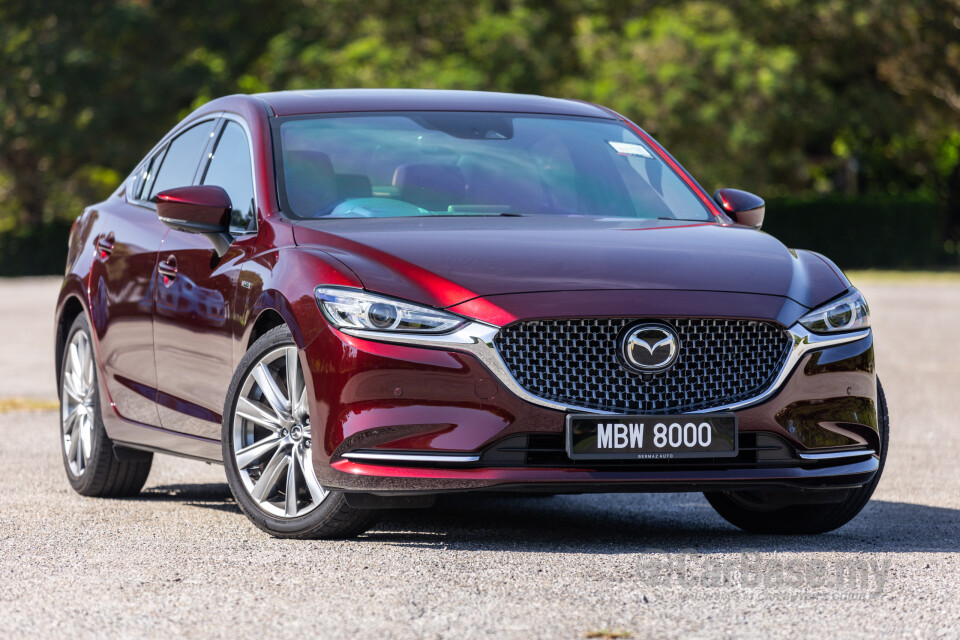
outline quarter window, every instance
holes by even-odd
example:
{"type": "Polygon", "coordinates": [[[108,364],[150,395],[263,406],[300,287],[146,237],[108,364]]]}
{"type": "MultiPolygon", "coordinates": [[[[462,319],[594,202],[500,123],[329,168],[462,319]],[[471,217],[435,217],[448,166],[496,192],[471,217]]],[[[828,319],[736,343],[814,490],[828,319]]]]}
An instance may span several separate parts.
{"type": "Polygon", "coordinates": [[[136,185],[134,191],[131,195],[134,200],[145,200],[150,192],[155,177],[156,169],[159,165],[163,154],[163,149],[153,156],[142,166],[140,174],[137,179],[136,185]]]}
{"type": "Polygon", "coordinates": [[[202,184],[221,186],[227,193],[232,203],[231,230],[239,234],[256,228],[252,168],[248,142],[243,128],[236,122],[228,121],[221,134],[203,180],[202,184]]]}

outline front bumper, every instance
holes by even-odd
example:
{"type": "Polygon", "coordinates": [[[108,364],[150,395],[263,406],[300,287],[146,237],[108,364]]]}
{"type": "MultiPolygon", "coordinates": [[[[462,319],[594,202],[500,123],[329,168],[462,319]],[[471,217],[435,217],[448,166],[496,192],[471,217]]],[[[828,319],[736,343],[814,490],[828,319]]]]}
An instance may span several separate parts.
{"type": "Polygon", "coordinates": [[[821,344],[816,336],[797,334],[795,348],[776,383],[765,394],[735,406],[717,407],[737,413],[742,452],[735,458],[678,462],[573,462],[561,452],[566,413],[579,410],[530,396],[502,366],[491,344],[496,330],[463,332],[452,345],[424,335],[406,344],[380,342],[376,336],[355,337],[328,327],[303,351],[316,425],[326,425],[322,437],[314,436],[314,465],[320,484],[347,491],[387,494],[477,490],[512,490],[561,492],[620,491],[688,491],[773,488],[821,489],[857,487],[871,480],[878,467],[877,392],[871,331],[867,330],[821,344]]]}

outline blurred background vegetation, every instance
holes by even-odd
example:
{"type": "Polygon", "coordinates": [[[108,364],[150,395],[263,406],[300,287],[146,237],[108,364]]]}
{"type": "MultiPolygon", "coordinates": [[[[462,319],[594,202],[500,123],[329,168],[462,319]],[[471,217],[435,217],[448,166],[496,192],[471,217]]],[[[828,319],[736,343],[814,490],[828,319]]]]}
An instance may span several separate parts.
{"type": "Polygon", "coordinates": [[[616,2],[555,0],[421,0],[414,2],[323,0],[0,0],[0,275],[61,272],[68,226],[85,205],[106,197],[156,140],[192,109],[218,95],[288,89],[348,87],[411,87],[490,90],[539,94],[600,102],[626,115],[657,137],[709,190],[729,185],[755,192],[768,200],[766,229],[790,245],[824,251],[844,267],[955,267],[960,264],[960,0],[646,0],[616,2]]]}

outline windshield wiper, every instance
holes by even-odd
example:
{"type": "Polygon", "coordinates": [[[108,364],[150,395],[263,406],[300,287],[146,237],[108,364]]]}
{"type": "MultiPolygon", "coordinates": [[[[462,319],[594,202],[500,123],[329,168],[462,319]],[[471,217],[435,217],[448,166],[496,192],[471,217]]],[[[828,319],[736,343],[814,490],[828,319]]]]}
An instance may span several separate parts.
{"type": "Polygon", "coordinates": [[[524,217],[528,214],[509,212],[444,212],[442,213],[433,213],[429,215],[432,217],[524,217]]]}

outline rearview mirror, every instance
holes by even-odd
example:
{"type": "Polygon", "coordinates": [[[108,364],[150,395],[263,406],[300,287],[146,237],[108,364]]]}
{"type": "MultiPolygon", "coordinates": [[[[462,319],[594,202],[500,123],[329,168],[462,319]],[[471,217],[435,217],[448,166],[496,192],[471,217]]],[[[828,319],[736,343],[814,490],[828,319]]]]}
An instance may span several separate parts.
{"type": "Polygon", "coordinates": [[[724,211],[728,215],[738,224],[760,229],[764,220],[765,208],[765,201],[754,194],[741,190],[727,188],[718,190],[714,194],[714,199],[724,211]]]}
{"type": "Polygon", "coordinates": [[[165,225],[175,230],[204,235],[210,240],[219,256],[224,256],[233,240],[228,233],[232,208],[230,198],[222,187],[210,185],[198,185],[169,189],[158,193],[156,197],[157,212],[160,219],[165,225]]]}

